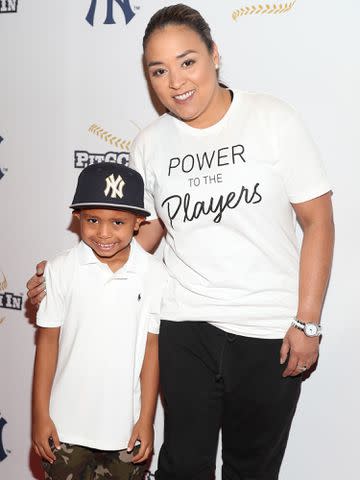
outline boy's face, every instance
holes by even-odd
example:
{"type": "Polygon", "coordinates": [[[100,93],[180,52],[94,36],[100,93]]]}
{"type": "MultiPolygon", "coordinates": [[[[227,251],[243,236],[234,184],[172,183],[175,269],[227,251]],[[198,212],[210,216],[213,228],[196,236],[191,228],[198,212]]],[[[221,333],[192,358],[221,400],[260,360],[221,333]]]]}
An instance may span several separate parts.
{"type": "Polygon", "coordinates": [[[126,262],[129,251],[129,245],[132,239],[134,232],[138,230],[143,218],[133,213],[125,211],[106,209],[86,209],[74,212],[74,214],[80,221],[81,238],[92,249],[99,260],[105,263],[109,263],[113,264],[117,262],[121,264],[125,257],[126,262]]]}

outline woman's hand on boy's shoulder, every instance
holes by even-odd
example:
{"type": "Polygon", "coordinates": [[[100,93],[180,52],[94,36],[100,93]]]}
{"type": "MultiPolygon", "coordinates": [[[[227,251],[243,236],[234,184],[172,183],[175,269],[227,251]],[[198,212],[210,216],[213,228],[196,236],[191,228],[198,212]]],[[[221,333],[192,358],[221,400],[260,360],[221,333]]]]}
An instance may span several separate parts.
{"type": "Polygon", "coordinates": [[[32,276],[29,280],[26,285],[28,289],[27,295],[30,300],[31,304],[35,305],[39,305],[41,301],[46,295],[46,287],[45,283],[44,274],[45,267],[47,262],[43,261],[36,265],[36,274],[32,276]]]}
{"type": "Polygon", "coordinates": [[[143,462],[149,458],[153,454],[153,449],[154,431],[152,422],[146,421],[139,419],[134,426],[131,437],[129,441],[127,450],[132,451],[135,446],[135,444],[138,440],[140,443],[140,448],[137,454],[133,458],[133,463],[139,463],[143,462]]]}
{"type": "Polygon", "coordinates": [[[36,454],[48,462],[53,463],[56,459],[55,455],[51,449],[49,442],[49,439],[52,438],[55,448],[60,449],[60,443],[56,427],[49,415],[40,416],[40,417],[33,420],[32,431],[32,444],[36,454]]]}

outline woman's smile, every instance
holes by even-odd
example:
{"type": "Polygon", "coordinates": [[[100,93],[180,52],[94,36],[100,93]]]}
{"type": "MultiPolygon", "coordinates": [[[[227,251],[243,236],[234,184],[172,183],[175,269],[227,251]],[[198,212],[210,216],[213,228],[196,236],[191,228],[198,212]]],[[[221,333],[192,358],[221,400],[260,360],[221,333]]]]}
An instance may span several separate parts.
{"type": "Polygon", "coordinates": [[[192,98],[195,92],[195,89],[194,89],[181,94],[180,94],[173,96],[173,97],[177,103],[183,104],[185,103],[192,98]]]}

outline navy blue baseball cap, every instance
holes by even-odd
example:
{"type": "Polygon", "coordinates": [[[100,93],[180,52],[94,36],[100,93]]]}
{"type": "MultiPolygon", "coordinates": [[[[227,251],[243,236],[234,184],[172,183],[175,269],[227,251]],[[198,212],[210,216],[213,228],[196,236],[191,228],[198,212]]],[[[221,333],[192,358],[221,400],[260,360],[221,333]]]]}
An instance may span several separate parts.
{"type": "Polygon", "coordinates": [[[105,208],[129,211],[144,216],[149,216],[151,213],[144,209],[144,183],[140,174],[136,171],[130,168],[120,164],[106,162],[102,163],[93,164],[87,167],[80,173],[74,198],[70,208],[76,209],[95,208],[105,208]]]}

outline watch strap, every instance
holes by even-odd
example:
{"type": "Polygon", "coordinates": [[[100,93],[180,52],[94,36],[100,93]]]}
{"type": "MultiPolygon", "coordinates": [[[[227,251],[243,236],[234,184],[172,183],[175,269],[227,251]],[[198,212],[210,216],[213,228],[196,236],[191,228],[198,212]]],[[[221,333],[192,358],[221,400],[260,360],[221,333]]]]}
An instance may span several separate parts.
{"type": "Polygon", "coordinates": [[[305,322],[303,322],[296,317],[293,317],[293,319],[291,325],[292,326],[298,329],[303,331],[305,335],[310,336],[320,336],[322,333],[322,327],[320,324],[316,324],[311,322],[308,323],[308,325],[311,325],[315,326],[317,330],[315,335],[310,335],[306,333],[305,326],[307,325],[305,322]]]}
{"type": "Polygon", "coordinates": [[[296,328],[300,330],[304,330],[305,326],[305,324],[306,323],[302,322],[295,317],[294,317],[292,321],[292,323],[291,325],[296,328]]]}

